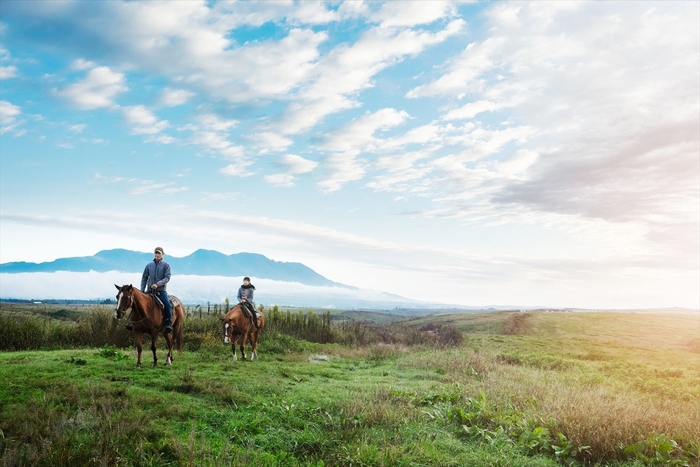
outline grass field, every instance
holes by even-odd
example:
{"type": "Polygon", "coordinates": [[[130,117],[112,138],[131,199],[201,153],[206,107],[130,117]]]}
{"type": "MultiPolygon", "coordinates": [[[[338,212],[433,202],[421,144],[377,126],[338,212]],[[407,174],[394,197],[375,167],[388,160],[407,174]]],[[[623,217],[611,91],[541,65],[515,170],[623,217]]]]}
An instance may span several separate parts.
{"type": "Polygon", "coordinates": [[[230,347],[223,345],[217,333],[192,320],[185,328],[186,351],[176,356],[173,367],[135,369],[135,350],[110,346],[7,352],[0,353],[0,441],[3,465],[376,465],[699,465],[700,427],[700,316],[696,313],[496,313],[443,315],[406,321],[417,329],[448,324],[464,331],[464,341],[457,347],[394,344],[348,345],[313,343],[272,332],[262,336],[259,361],[232,362],[230,347]],[[187,346],[188,337],[198,345],[187,346]]]}

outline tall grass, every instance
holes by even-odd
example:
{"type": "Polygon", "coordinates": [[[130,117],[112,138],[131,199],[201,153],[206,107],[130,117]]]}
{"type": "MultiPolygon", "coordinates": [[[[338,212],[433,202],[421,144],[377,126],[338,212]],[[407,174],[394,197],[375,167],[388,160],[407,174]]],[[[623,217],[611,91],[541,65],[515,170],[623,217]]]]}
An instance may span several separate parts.
{"type": "MultiPolygon", "coordinates": [[[[280,339],[291,346],[296,346],[289,338],[320,344],[335,343],[350,346],[363,346],[384,343],[410,346],[421,345],[438,348],[460,345],[463,340],[462,332],[454,326],[444,325],[422,330],[399,323],[384,325],[373,325],[355,321],[334,322],[330,313],[317,314],[310,310],[306,312],[300,310],[294,313],[275,306],[265,311],[266,324],[263,330],[263,343],[266,338],[279,340],[281,335],[288,337],[280,339]]],[[[125,321],[114,320],[112,311],[101,307],[94,307],[76,320],[57,320],[34,314],[10,313],[0,313],[0,350],[26,350],[113,346],[123,348],[131,345],[132,334],[124,329],[125,321]]],[[[218,345],[222,332],[220,319],[226,311],[226,307],[215,304],[209,314],[188,311],[184,327],[184,346],[186,350],[197,351],[203,346],[218,345]]],[[[270,348],[280,348],[273,344],[270,348]]]]}
{"type": "Polygon", "coordinates": [[[77,321],[57,320],[18,313],[6,313],[0,314],[0,351],[15,350],[55,349],[102,346],[106,344],[112,345],[122,348],[129,345],[130,334],[113,317],[113,312],[99,307],[95,307],[77,321]]]}

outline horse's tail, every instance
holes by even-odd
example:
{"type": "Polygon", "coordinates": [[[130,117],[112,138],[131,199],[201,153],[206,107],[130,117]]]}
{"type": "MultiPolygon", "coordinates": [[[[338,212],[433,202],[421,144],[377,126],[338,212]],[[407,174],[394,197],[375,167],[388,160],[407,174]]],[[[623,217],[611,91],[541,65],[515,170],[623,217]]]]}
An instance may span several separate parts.
{"type": "Polygon", "coordinates": [[[173,332],[174,337],[176,340],[176,347],[179,353],[183,351],[183,327],[186,311],[185,307],[183,305],[179,305],[182,311],[182,315],[178,321],[175,324],[173,332]]]}

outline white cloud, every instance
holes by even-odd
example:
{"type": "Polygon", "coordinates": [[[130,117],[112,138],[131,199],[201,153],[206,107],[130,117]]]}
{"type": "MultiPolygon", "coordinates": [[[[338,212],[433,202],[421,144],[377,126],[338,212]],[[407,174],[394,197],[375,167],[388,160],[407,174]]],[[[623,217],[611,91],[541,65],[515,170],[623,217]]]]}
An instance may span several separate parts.
{"type": "Polygon", "coordinates": [[[172,107],[182,105],[192,98],[195,94],[187,90],[170,88],[171,87],[166,87],[163,91],[162,95],[160,99],[160,105],[168,107],[172,107]]]}
{"type": "Polygon", "coordinates": [[[295,5],[286,18],[292,22],[297,22],[303,24],[325,24],[337,20],[337,13],[334,11],[326,8],[323,2],[317,1],[305,1],[295,5]]]}
{"type": "Polygon", "coordinates": [[[264,181],[278,187],[292,187],[296,184],[294,182],[295,176],[283,173],[276,173],[278,174],[267,175],[263,177],[264,181]]]}
{"type": "Polygon", "coordinates": [[[218,171],[224,175],[230,176],[245,177],[253,175],[253,172],[248,171],[248,167],[253,163],[245,161],[243,161],[236,163],[227,165],[218,171]]]}
{"type": "Polygon", "coordinates": [[[203,246],[225,252],[239,250],[241,242],[245,242],[247,251],[257,251],[277,260],[300,261],[333,280],[359,286],[389,291],[420,299],[416,292],[427,281],[436,284],[435,290],[441,301],[468,304],[514,304],[561,306],[609,306],[636,307],[667,306],[671,303],[682,306],[698,306],[697,288],[698,272],[697,258],[687,258],[673,264],[658,262],[663,256],[654,251],[632,257],[617,248],[612,255],[599,252],[592,256],[571,254],[563,256],[482,255],[455,248],[379,240],[307,223],[242,214],[234,215],[177,208],[180,230],[164,232],[158,227],[176,212],[165,208],[162,212],[120,214],[95,212],[77,217],[30,216],[2,213],[3,233],[0,241],[7,242],[21,234],[21,227],[34,226],[44,235],[50,231],[53,239],[61,237],[60,232],[70,231],[73,237],[106,238],[116,232],[138,232],[138,240],[114,239],[111,244],[165,244],[181,250],[186,243],[188,252],[203,246]],[[496,300],[490,288],[498,282],[500,293],[496,300]],[[197,243],[192,246],[191,237],[197,237],[197,243]]]}
{"type": "Polygon", "coordinates": [[[208,150],[215,151],[228,159],[236,160],[241,159],[244,154],[244,147],[235,145],[227,139],[229,135],[210,131],[197,131],[192,136],[192,140],[193,144],[204,146],[208,150]]]}
{"type": "Polygon", "coordinates": [[[226,131],[238,125],[239,122],[236,120],[224,120],[213,114],[203,114],[196,117],[199,122],[199,127],[209,130],[217,132],[221,132],[226,131]]]}
{"type": "Polygon", "coordinates": [[[293,144],[292,140],[274,132],[262,132],[251,135],[248,139],[254,143],[256,147],[260,148],[260,154],[265,154],[269,152],[277,152],[284,151],[293,144]]]}
{"type": "Polygon", "coordinates": [[[152,142],[164,144],[171,144],[177,141],[177,139],[168,135],[159,134],[155,135],[149,135],[145,140],[145,142],[152,142]]]}
{"type": "Polygon", "coordinates": [[[124,107],[122,110],[127,121],[132,127],[132,134],[144,134],[153,135],[160,132],[169,126],[168,122],[165,120],[160,120],[148,109],[142,105],[124,107]]]}
{"type": "Polygon", "coordinates": [[[285,167],[283,172],[265,176],[264,179],[267,182],[276,186],[291,187],[295,185],[295,175],[299,175],[311,172],[318,166],[317,162],[302,158],[303,157],[293,154],[287,154],[277,159],[276,163],[285,167]]]}
{"type": "Polygon", "coordinates": [[[328,173],[325,178],[317,183],[321,190],[328,193],[340,190],[346,183],[362,179],[365,175],[367,162],[363,159],[359,159],[353,154],[333,154],[323,159],[323,167],[328,173]]]}
{"type": "Polygon", "coordinates": [[[358,18],[365,17],[369,15],[370,11],[366,3],[362,0],[344,0],[337,9],[338,13],[342,19],[354,18],[358,18]]]}
{"type": "Polygon", "coordinates": [[[73,131],[77,133],[82,133],[82,132],[87,126],[87,124],[75,124],[77,125],[72,125],[69,127],[71,131],[73,131]]]}
{"type": "Polygon", "coordinates": [[[83,80],[70,85],[61,90],[54,89],[54,92],[68,101],[73,105],[84,110],[88,110],[114,106],[113,97],[128,90],[125,84],[125,79],[124,74],[112,71],[110,68],[102,66],[94,68],[89,72],[83,80]]]}
{"type": "Polygon", "coordinates": [[[414,0],[405,2],[387,2],[383,3],[379,11],[371,16],[372,21],[380,22],[382,27],[413,26],[424,24],[428,24],[447,16],[455,16],[457,12],[455,7],[452,2],[448,1],[434,0],[414,0]]]}
{"type": "Polygon", "coordinates": [[[12,65],[4,67],[0,67],[0,79],[6,79],[13,78],[17,76],[17,67],[12,65]]]}
{"type": "Polygon", "coordinates": [[[285,173],[294,175],[303,174],[310,172],[318,166],[317,162],[309,160],[294,154],[286,154],[278,159],[277,162],[282,165],[287,166],[285,173]]]}
{"type": "Polygon", "coordinates": [[[364,151],[373,151],[376,147],[378,143],[374,135],[378,131],[385,130],[400,125],[406,121],[409,117],[408,113],[390,108],[381,109],[373,113],[368,113],[357,119],[332,132],[326,137],[324,142],[320,145],[320,149],[324,150],[358,154],[364,151]]]}
{"type": "Polygon", "coordinates": [[[71,69],[76,70],[85,70],[93,68],[97,65],[96,64],[90,61],[81,58],[76,60],[72,62],[71,67],[71,69]]]}
{"type": "Polygon", "coordinates": [[[121,182],[127,180],[123,177],[117,177],[119,176],[111,177],[106,177],[101,174],[102,173],[96,172],[93,178],[94,181],[99,182],[112,183],[116,183],[121,182]]]}
{"type": "Polygon", "coordinates": [[[130,190],[130,194],[135,195],[141,195],[155,192],[155,194],[164,195],[173,194],[188,191],[190,187],[173,187],[174,182],[162,183],[155,183],[150,180],[132,180],[132,182],[138,182],[140,185],[130,190]]]}
{"type": "Polygon", "coordinates": [[[338,46],[320,60],[314,71],[317,78],[309,85],[300,90],[298,94],[299,101],[289,106],[278,125],[280,130],[286,134],[299,134],[311,128],[328,115],[360,105],[350,97],[362,90],[372,86],[372,78],[382,70],[401,61],[406,57],[420,53],[428,47],[443,42],[460,31],[465,23],[461,20],[453,20],[443,30],[433,33],[410,30],[398,30],[391,28],[374,28],[364,33],[359,40],[350,46],[342,44],[338,46]]]}
{"type": "Polygon", "coordinates": [[[21,123],[17,118],[21,113],[21,108],[18,106],[4,100],[0,100],[0,135],[13,130],[21,123]]]}
{"type": "Polygon", "coordinates": [[[201,192],[202,199],[206,201],[234,201],[240,197],[240,193],[234,192],[221,192],[217,193],[213,192],[201,192]]]}
{"type": "Polygon", "coordinates": [[[157,190],[162,191],[169,183],[150,183],[148,184],[144,184],[130,190],[130,194],[135,195],[140,195],[149,193],[157,190]]]}

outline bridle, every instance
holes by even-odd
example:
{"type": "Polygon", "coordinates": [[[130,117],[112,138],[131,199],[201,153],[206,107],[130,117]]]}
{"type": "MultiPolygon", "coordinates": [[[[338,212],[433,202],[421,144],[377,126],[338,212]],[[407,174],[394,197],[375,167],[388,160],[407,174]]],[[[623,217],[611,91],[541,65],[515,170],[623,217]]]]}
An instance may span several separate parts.
{"type": "MultiPolygon", "coordinates": [[[[133,312],[134,299],[133,288],[128,294],[120,289],[120,293],[127,297],[129,301],[127,306],[122,310],[120,310],[121,298],[117,304],[116,311],[118,318],[121,313],[125,315],[127,310],[132,309],[128,316],[125,318],[130,319],[133,312]]],[[[145,315],[145,318],[136,321],[132,320],[131,321],[132,324],[138,324],[151,318],[146,312],[146,310],[143,310],[143,314],[145,315]]]]}

